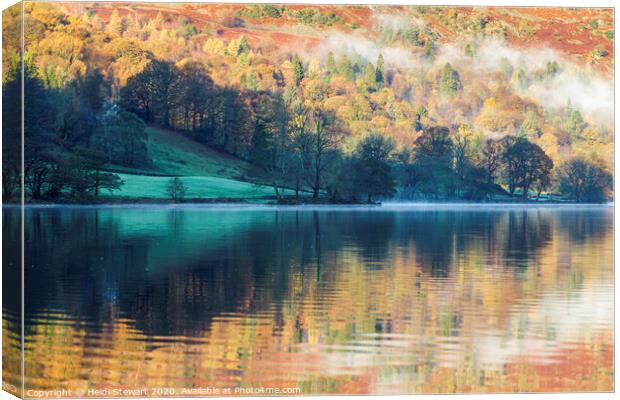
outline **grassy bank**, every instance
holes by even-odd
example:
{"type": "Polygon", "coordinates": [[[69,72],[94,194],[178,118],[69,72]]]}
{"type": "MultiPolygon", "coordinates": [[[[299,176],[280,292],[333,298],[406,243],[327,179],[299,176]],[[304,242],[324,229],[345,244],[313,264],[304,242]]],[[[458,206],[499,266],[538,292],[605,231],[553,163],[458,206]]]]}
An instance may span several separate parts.
{"type": "MultiPolygon", "coordinates": [[[[207,176],[185,176],[181,178],[187,189],[186,196],[187,199],[199,198],[226,198],[253,199],[269,197],[275,195],[273,188],[226,178],[207,176]]],[[[112,197],[137,198],[165,199],[170,198],[166,190],[170,178],[165,176],[154,176],[123,174],[119,174],[124,183],[120,190],[114,191],[112,197]]]]}
{"type": "MultiPolygon", "coordinates": [[[[128,201],[137,200],[168,200],[167,187],[171,176],[179,176],[187,189],[185,199],[190,200],[204,199],[209,200],[217,199],[258,200],[272,199],[276,195],[272,187],[257,182],[247,181],[249,175],[260,181],[261,176],[251,170],[256,168],[245,161],[201,144],[181,133],[152,127],[146,129],[148,136],[147,147],[152,164],[145,168],[130,168],[111,165],[110,170],[118,174],[123,182],[121,188],[110,193],[105,192],[101,198],[113,201],[124,199],[128,201]]],[[[293,191],[287,191],[284,195],[293,195],[293,191]]]]}
{"type": "Polygon", "coordinates": [[[124,182],[120,190],[113,191],[108,197],[119,197],[129,199],[168,199],[167,186],[171,176],[179,176],[187,188],[186,199],[193,199],[199,198],[208,199],[223,198],[250,199],[263,198],[275,195],[273,189],[267,186],[241,181],[242,177],[248,174],[250,166],[247,162],[210,148],[195,141],[181,133],[151,127],[147,129],[148,138],[147,145],[152,164],[146,169],[136,169],[113,167],[124,182]]]}

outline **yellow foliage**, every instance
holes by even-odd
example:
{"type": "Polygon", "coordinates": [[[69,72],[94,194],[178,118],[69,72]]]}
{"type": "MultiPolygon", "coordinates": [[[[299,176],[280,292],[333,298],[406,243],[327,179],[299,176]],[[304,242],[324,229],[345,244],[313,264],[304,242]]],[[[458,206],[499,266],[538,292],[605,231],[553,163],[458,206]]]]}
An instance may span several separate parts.
{"type": "Polygon", "coordinates": [[[469,139],[473,138],[474,134],[474,133],[470,125],[466,124],[460,124],[457,131],[457,136],[469,139]]]}
{"type": "Polygon", "coordinates": [[[80,57],[84,44],[82,41],[75,37],[63,32],[51,32],[48,36],[32,47],[33,51],[38,54],[45,54],[57,56],[67,60],[70,62],[80,57]]]}
{"type": "Polygon", "coordinates": [[[223,40],[215,38],[209,38],[205,43],[203,47],[203,51],[211,55],[217,55],[224,56],[226,53],[226,45],[223,40]]]}
{"type": "Polygon", "coordinates": [[[308,74],[311,79],[315,79],[320,77],[322,74],[322,72],[320,64],[317,59],[314,58],[310,60],[308,67],[308,74]]]}
{"type": "Polygon", "coordinates": [[[326,109],[332,110],[336,111],[337,110],[345,104],[347,100],[345,96],[333,96],[326,99],[323,104],[326,109]]]}
{"type": "Polygon", "coordinates": [[[307,98],[315,102],[323,102],[329,94],[330,89],[328,84],[322,80],[318,79],[312,79],[305,82],[306,91],[305,92],[307,98]]]}
{"type": "Polygon", "coordinates": [[[367,121],[352,121],[348,123],[348,125],[349,129],[353,137],[360,137],[367,134],[371,132],[371,129],[367,121]]]}
{"type": "Polygon", "coordinates": [[[553,133],[548,130],[543,130],[543,134],[535,141],[551,159],[557,163],[559,154],[558,155],[559,144],[557,138],[553,133]]]}
{"type": "Polygon", "coordinates": [[[483,106],[484,109],[488,111],[498,110],[500,108],[498,103],[496,99],[494,97],[490,97],[486,99],[485,100],[483,106]]]}
{"type": "Polygon", "coordinates": [[[58,26],[65,17],[59,10],[50,4],[39,2],[32,2],[28,4],[32,7],[31,10],[30,15],[37,20],[43,23],[50,28],[58,26]]]}
{"type": "Polygon", "coordinates": [[[390,124],[390,120],[387,118],[383,116],[379,115],[372,118],[370,122],[373,127],[383,132],[390,124]]]}

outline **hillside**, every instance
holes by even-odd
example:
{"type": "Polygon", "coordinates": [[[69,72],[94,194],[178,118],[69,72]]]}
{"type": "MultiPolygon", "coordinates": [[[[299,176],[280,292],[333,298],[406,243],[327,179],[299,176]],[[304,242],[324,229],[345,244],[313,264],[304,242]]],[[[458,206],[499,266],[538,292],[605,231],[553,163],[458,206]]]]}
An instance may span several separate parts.
{"type": "Polygon", "coordinates": [[[152,163],[144,168],[130,168],[119,166],[112,167],[112,169],[121,172],[130,172],[169,176],[209,176],[236,179],[244,179],[251,169],[251,165],[247,162],[226,153],[220,152],[193,140],[183,133],[164,129],[154,126],[146,128],[147,139],[146,144],[152,163]]]}
{"type": "Polygon", "coordinates": [[[228,154],[219,152],[196,142],[179,133],[150,126],[146,131],[148,136],[147,147],[152,163],[148,168],[130,168],[118,166],[109,166],[108,171],[117,172],[123,182],[121,189],[111,192],[112,197],[165,199],[169,196],[166,190],[171,176],[179,176],[187,187],[186,199],[262,199],[274,196],[273,188],[263,185],[245,181],[249,175],[259,179],[252,171],[251,165],[228,154]]]}
{"type": "MultiPolygon", "coordinates": [[[[227,179],[270,183],[279,198],[278,186],[311,192],[314,199],[327,195],[331,200],[351,202],[398,194],[420,199],[488,199],[501,192],[527,200],[549,193],[577,201],[611,199],[610,175],[613,170],[613,22],[613,9],[541,7],[537,8],[289,5],[102,3],[28,3],[25,7],[26,73],[30,130],[26,152],[32,156],[29,182],[33,198],[53,198],[69,192],[74,196],[98,195],[100,186],[135,196],[160,196],[165,176],[227,179]],[[111,172],[149,176],[154,186],[125,175],[122,189],[116,175],[98,176],[102,164],[115,166],[111,172]],[[140,193],[152,186],[154,193],[140,193]]],[[[18,100],[19,10],[11,9],[4,12],[3,57],[6,105],[18,100]]],[[[11,178],[5,192],[11,193],[18,179],[11,178]]],[[[206,182],[193,180],[193,194],[206,182]]]]}
{"type": "Polygon", "coordinates": [[[91,9],[107,23],[115,10],[121,16],[129,16],[144,20],[155,18],[158,14],[170,22],[184,16],[201,32],[214,32],[216,36],[229,40],[245,35],[254,47],[283,47],[290,51],[310,51],[315,48],[333,31],[358,34],[370,40],[380,38],[386,21],[390,21],[388,25],[401,25],[409,20],[415,20],[427,26],[438,38],[438,43],[445,44],[478,38],[485,35],[502,37],[509,44],[521,49],[545,47],[553,49],[584,65],[590,65],[610,77],[613,71],[614,48],[613,43],[613,10],[609,8],[507,7],[421,7],[387,6],[287,5],[282,7],[298,14],[292,16],[267,12],[260,6],[237,4],[181,4],[117,3],[63,4],[67,12],[79,15],[91,9]],[[316,22],[315,13],[325,17],[326,22],[316,22]],[[381,21],[377,21],[376,15],[382,15],[381,21]]]}

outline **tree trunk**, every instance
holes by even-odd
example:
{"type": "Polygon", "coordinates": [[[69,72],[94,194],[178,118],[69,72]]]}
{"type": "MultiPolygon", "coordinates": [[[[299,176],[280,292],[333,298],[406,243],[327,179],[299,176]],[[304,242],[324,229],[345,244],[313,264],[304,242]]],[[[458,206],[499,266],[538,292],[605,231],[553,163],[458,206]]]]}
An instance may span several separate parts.
{"type": "Polygon", "coordinates": [[[17,185],[15,185],[16,180],[12,173],[9,170],[10,166],[5,166],[5,170],[3,172],[3,177],[2,181],[3,189],[3,195],[5,198],[7,200],[12,198],[14,190],[17,185]]]}
{"type": "Polygon", "coordinates": [[[274,185],[274,189],[276,196],[277,201],[280,202],[281,198],[281,195],[279,189],[277,185],[274,185]]]}
{"type": "Polygon", "coordinates": [[[522,197],[523,199],[527,199],[529,190],[529,186],[525,185],[527,186],[523,186],[522,191],[523,189],[522,197]]]}
{"type": "Polygon", "coordinates": [[[38,175],[34,177],[34,180],[32,190],[32,197],[35,199],[40,199],[41,197],[41,184],[38,175]]]}
{"type": "Polygon", "coordinates": [[[299,200],[300,184],[301,184],[299,176],[297,175],[295,178],[295,196],[297,200],[299,200]]]}
{"type": "Polygon", "coordinates": [[[318,172],[317,175],[316,174],[314,184],[313,187],[313,197],[314,199],[318,198],[319,192],[319,177],[318,172]]]}
{"type": "Polygon", "coordinates": [[[97,197],[99,193],[100,179],[99,171],[96,171],[95,179],[94,184],[94,196],[97,197]]]}
{"type": "Polygon", "coordinates": [[[315,162],[316,163],[315,168],[315,173],[313,191],[313,198],[318,198],[320,186],[320,173],[321,165],[320,167],[321,162],[320,155],[318,155],[315,162]]]}

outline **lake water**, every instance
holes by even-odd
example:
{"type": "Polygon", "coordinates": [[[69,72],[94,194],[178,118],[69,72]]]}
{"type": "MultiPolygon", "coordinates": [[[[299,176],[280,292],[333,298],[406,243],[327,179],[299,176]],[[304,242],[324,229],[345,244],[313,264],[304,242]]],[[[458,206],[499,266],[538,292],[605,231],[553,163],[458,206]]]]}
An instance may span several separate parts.
{"type": "MultiPolygon", "coordinates": [[[[399,206],[343,208],[313,207],[156,206],[129,207],[43,207],[26,209],[25,312],[26,388],[79,390],[116,388],[149,389],[148,395],[188,395],[181,388],[227,388],[299,390],[302,394],[337,393],[423,393],[544,391],[608,391],[613,389],[613,207],[399,206]]],[[[17,271],[18,260],[18,208],[3,208],[4,274],[17,271]]],[[[7,351],[18,346],[18,303],[5,300],[3,327],[4,361],[16,372],[17,360],[7,351]]],[[[19,281],[5,277],[5,293],[15,290],[19,281]]]]}

